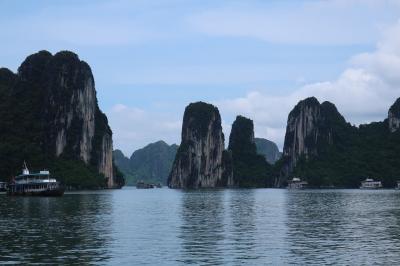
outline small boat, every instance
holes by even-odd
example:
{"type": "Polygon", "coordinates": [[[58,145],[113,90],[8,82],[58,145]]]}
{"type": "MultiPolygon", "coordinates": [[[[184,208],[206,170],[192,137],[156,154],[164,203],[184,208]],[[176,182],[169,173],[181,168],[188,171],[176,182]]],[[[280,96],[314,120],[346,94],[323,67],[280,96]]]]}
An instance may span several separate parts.
{"type": "Polygon", "coordinates": [[[144,181],[138,181],[136,185],[136,188],[139,189],[151,189],[156,187],[154,185],[149,183],[145,183],[144,181]]]}
{"type": "Polygon", "coordinates": [[[374,179],[368,178],[361,182],[360,190],[361,189],[379,189],[383,187],[381,181],[375,181],[374,179]]]}
{"type": "Polygon", "coordinates": [[[400,190],[400,181],[397,181],[397,184],[396,189],[399,190],[400,190]]]}
{"type": "Polygon", "coordinates": [[[31,174],[24,161],[24,166],[21,174],[15,177],[11,183],[8,186],[7,194],[11,196],[62,196],[65,190],[56,179],[50,176],[50,172],[46,170],[41,171],[38,173],[32,173],[31,174]]]}
{"type": "Polygon", "coordinates": [[[6,192],[7,190],[7,183],[5,182],[0,182],[0,192],[6,192]]]}
{"type": "Polygon", "coordinates": [[[307,188],[308,184],[308,182],[307,181],[303,181],[299,178],[295,177],[293,179],[288,181],[288,189],[303,189],[307,188]]]}
{"type": "Polygon", "coordinates": [[[149,189],[158,188],[162,188],[162,184],[160,183],[155,184],[151,183],[147,183],[143,181],[138,181],[136,185],[136,188],[139,189],[149,189]]]}

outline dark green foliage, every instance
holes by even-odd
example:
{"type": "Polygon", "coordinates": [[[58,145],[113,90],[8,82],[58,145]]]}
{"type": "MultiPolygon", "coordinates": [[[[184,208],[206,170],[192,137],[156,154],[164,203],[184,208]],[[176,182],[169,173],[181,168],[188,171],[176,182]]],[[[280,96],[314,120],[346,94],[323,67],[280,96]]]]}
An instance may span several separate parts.
{"type": "MultiPolygon", "coordinates": [[[[69,187],[76,189],[95,189],[102,188],[106,186],[106,179],[103,175],[98,173],[96,169],[92,166],[88,166],[82,161],[76,160],[62,159],[58,158],[51,161],[49,169],[53,176],[57,178],[62,183],[69,187]]],[[[40,170],[38,167],[36,170],[40,170]]]]}
{"type": "Polygon", "coordinates": [[[119,169],[115,164],[113,161],[113,169],[114,173],[113,174],[116,186],[118,187],[116,188],[121,188],[126,185],[125,176],[119,169]]]}
{"type": "Polygon", "coordinates": [[[232,151],[235,157],[235,153],[256,154],[256,146],[254,142],[254,128],[253,121],[249,119],[242,116],[237,116],[233,124],[229,140],[229,145],[228,149],[232,151]]]}
{"type": "Polygon", "coordinates": [[[174,159],[178,149],[177,144],[169,145],[163,141],[157,141],[159,142],[152,143],[139,150],[135,151],[129,159],[124,156],[121,151],[118,150],[114,151],[113,155],[115,163],[124,175],[128,185],[136,185],[137,182],[141,180],[150,183],[157,183],[166,184],[168,176],[171,170],[174,159]]]}
{"type": "MultiPolygon", "coordinates": [[[[196,102],[194,103],[190,103],[185,109],[183,121],[183,128],[187,128],[199,135],[198,137],[204,137],[207,133],[209,124],[215,114],[216,118],[216,122],[213,124],[216,126],[221,127],[221,118],[218,109],[214,106],[210,104],[202,102],[196,102]]],[[[218,128],[213,131],[217,131],[220,129],[218,128]]],[[[186,133],[182,131],[182,134],[186,133]]]]}
{"type": "Polygon", "coordinates": [[[256,146],[254,142],[254,130],[253,121],[239,115],[233,123],[229,141],[229,145],[228,149],[232,153],[234,182],[240,187],[262,187],[271,186],[271,179],[272,169],[263,156],[256,153],[256,146]]]}

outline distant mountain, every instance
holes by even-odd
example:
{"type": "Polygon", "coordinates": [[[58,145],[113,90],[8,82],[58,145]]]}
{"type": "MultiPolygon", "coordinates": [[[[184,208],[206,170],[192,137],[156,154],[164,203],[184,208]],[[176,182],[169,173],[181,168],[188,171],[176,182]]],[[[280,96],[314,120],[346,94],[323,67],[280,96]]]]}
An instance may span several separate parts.
{"type": "Polygon", "coordinates": [[[122,152],[122,151],[117,149],[113,151],[113,159],[115,164],[121,172],[125,174],[126,175],[130,170],[130,159],[126,157],[125,156],[122,152]]]}
{"type": "Polygon", "coordinates": [[[270,164],[273,164],[281,158],[282,154],[275,143],[269,140],[261,138],[255,138],[254,140],[256,145],[257,151],[258,154],[263,155],[270,164]]]}
{"type": "Polygon", "coordinates": [[[114,163],[125,176],[127,186],[128,185],[135,185],[137,181],[142,180],[146,182],[150,182],[166,184],[169,172],[170,172],[174,158],[178,149],[178,144],[169,145],[163,141],[158,141],[150,144],[141,149],[135,151],[130,158],[125,157],[123,153],[118,149],[113,152],[114,163]]]}

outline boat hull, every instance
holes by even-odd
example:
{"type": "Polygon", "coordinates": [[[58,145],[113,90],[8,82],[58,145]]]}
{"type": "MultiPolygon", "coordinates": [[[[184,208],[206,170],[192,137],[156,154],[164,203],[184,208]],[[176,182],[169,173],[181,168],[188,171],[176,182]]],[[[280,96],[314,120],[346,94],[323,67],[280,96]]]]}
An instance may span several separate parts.
{"type": "Polygon", "coordinates": [[[28,191],[30,190],[24,191],[18,191],[14,192],[10,191],[7,192],[7,195],[12,196],[34,196],[53,197],[59,197],[64,195],[65,189],[61,188],[57,188],[59,189],[44,190],[38,191],[28,191]]]}

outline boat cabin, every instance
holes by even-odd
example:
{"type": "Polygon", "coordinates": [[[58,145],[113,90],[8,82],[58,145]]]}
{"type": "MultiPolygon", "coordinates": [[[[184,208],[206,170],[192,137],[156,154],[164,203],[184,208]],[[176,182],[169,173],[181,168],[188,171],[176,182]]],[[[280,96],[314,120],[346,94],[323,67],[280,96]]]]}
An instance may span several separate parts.
{"type": "Polygon", "coordinates": [[[0,182],[0,191],[6,191],[7,189],[7,183],[5,182],[0,182]]]}
{"type": "Polygon", "coordinates": [[[382,184],[381,181],[375,181],[374,179],[368,178],[367,179],[361,182],[361,186],[360,189],[377,189],[382,188],[382,184]]]}
{"type": "Polygon", "coordinates": [[[302,189],[307,188],[308,184],[308,182],[307,181],[303,181],[299,178],[295,177],[293,179],[288,181],[288,189],[302,189]]]}
{"type": "Polygon", "coordinates": [[[46,170],[41,171],[37,173],[31,173],[26,166],[26,163],[24,163],[24,167],[21,174],[15,177],[9,186],[8,191],[8,195],[33,195],[56,196],[60,196],[64,193],[64,189],[60,185],[58,181],[50,176],[50,172],[46,170]]]}

